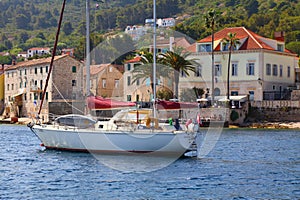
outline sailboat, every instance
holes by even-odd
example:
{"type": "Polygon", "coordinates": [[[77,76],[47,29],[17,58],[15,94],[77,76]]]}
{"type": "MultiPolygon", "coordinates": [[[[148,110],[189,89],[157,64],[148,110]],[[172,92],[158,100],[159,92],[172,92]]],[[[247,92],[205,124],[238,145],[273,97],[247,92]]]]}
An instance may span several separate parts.
{"type": "MultiPolygon", "coordinates": [[[[59,117],[51,124],[42,124],[38,120],[28,125],[33,133],[38,137],[46,149],[50,149],[74,151],[84,151],[100,153],[130,153],[134,152],[141,153],[151,153],[160,155],[171,154],[182,155],[191,146],[194,141],[199,128],[196,117],[185,120],[180,120],[179,117],[183,115],[185,109],[198,110],[198,103],[186,103],[163,101],[156,101],[155,88],[155,83],[154,84],[153,105],[151,109],[140,108],[133,103],[123,102],[91,96],[87,96],[87,104],[89,109],[103,108],[110,109],[116,107],[123,108],[118,112],[108,121],[98,121],[88,116],[71,114],[59,117]],[[167,111],[173,111],[172,115],[167,111]]],[[[87,91],[89,91],[89,67],[90,59],[87,55],[87,91]]],[[[87,21],[89,14],[89,0],[87,0],[86,5],[87,21]]],[[[153,76],[155,81],[156,60],[153,65],[153,76]]],[[[88,40],[89,30],[87,23],[87,49],[89,50],[89,44],[88,40]]],[[[155,22],[154,25],[154,50],[156,45],[155,38],[155,22]]],[[[155,8],[154,10],[154,19],[156,19],[155,8]]],[[[64,4],[61,12],[63,13],[64,4]]]]}

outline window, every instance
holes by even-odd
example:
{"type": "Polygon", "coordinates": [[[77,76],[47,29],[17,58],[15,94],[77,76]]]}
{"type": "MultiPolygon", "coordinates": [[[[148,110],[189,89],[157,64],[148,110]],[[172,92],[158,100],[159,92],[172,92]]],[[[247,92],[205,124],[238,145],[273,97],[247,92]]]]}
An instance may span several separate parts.
{"type": "Polygon", "coordinates": [[[14,90],[14,84],[11,84],[11,89],[14,90]]]}
{"type": "Polygon", "coordinates": [[[231,91],[231,96],[238,96],[238,91],[231,91]]]}
{"type": "Polygon", "coordinates": [[[131,101],[131,95],[127,95],[127,101],[131,101]]]}
{"type": "Polygon", "coordinates": [[[290,77],[291,74],[290,67],[289,65],[287,69],[288,70],[287,73],[287,77],[290,77]]]}
{"type": "Polygon", "coordinates": [[[279,76],[282,77],[283,75],[283,67],[284,66],[280,65],[279,72],[279,76]]]}
{"type": "Polygon", "coordinates": [[[228,51],[229,49],[229,43],[225,44],[227,43],[222,43],[222,51],[228,51]]]}
{"type": "Polygon", "coordinates": [[[72,86],[76,86],[76,80],[72,80],[72,86]]]}
{"type": "Polygon", "coordinates": [[[27,81],[24,82],[24,86],[26,89],[27,85],[27,81]]]}
{"type": "Polygon", "coordinates": [[[283,44],[277,44],[277,50],[283,52],[284,48],[283,44]]]}
{"type": "Polygon", "coordinates": [[[20,82],[19,87],[20,88],[22,88],[22,82],[20,82]]]}
{"type": "Polygon", "coordinates": [[[37,93],[34,93],[34,100],[37,100],[38,98],[38,97],[37,93]]]}
{"type": "Polygon", "coordinates": [[[24,69],[24,75],[27,75],[27,71],[28,70],[24,69]]]}
{"type": "Polygon", "coordinates": [[[40,72],[42,75],[43,71],[43,67],[40,67],[40,72]]]}
{"type": "Polygon", "coordinates": [[[119,88],[119,79],[115,79],[114,89],[115,88],[119,88]]]}
{"type": "Polygon", "coordinates": [[[27,93],[25,93],[24,96],[24,100],[27,101],[27,93]]]}
{"type": "Polygon", "coordinates": [[[9,73],[7,73],[7,78],[9,78],[9,73]]]}
{"type": "Polygon", "coordinates": [[[22,70],[19,71],[20,75],[21,77],[22,75],[22,70]]]}
{"type": "Polygon", "coordinates": [[[35,74],[37,74],[37,68],[35,68],[35,74]]]}
{"type": "Polygon", "coordinates": [[[195,76],[198,77],[202,77],[202,66],[198,66],[196,67],[195,76]]]}
{"type": "Polygon", "coordinates": [[[48,100],[48,92],[46,92],[46,100],[48,100]]]}
{"type": "Polygon", "coordinates": [[[212,50],[211,46],[212,48],[211,44],[201,44],[199,45],[198,46],[198,52],[211,52],[212,50]]]}
{"type": "Polygon", "coordinates": [[[102,79],[102,88],[106,88],[106,79],[102,79]]]}
{"type": "Polygon", "coordinates": [[[272,69],[273,73],[273,76],[277,76],[278,74],[278,66],[275,64],[273,64],[273,71],[272,69]]]}
{"type": "Polygon", "coordinates": [[[72,72],[75,73],[76,73],[76,66],[72,66],[72,72]]]}
{"type": "Polygon", "coordinates": [[[35,86],[37,86],[37,80],[35,80],[34,83],[35,86]]]}
{"type": "Polygon", "coordinates": [[[131,77],[129,75],[127,78],[127,86],[130,86],[131,84],[131,77]]]}
{"type": "Polygon", "coordinates": [[[130,71],[131,69],[131,64],[127,64],[127,71],[130,71]]]}
{"type": "Polygon", "coordinates": [[[221,64],[215,64],[215,76],[221,76],[222,74],[222,68],[221,64]]]}
{"type": "Polygon", "coordinates": [[[39,92],[39,99],[42,100],[43,96],[43,95],[42,91],[40,94],[39,92]]]}
{"type": "Polygon", "coordinates": [[[48,73],[48,66],[45,67],[45,72],[48,73]]]}
{"type": "Polygon", "coordinates": [[[254,63],[248,63],[246,67],[246,74],[249,75],[254,75],[254,67],[255,67],[254,63]]]}
{"type": "Polygon", "coordinates": [[[271,64],[266,64],[266,75],[270,76],[271,74],[271,64]]]}
{"type": "Polygon", "coordinates": [[[138,103],[139,99],[139,95],[136,95],[136,100],[138,103]]]}
{"type": "Polygon", "coordinates": [[[109,68],[109,72],[113,72],[113,67],[111,65],[109,68]]]}
{"type": "Polygon", "coordinates": [[[43,89],[43,82],[44,81],[40,80],[40,89],[43,89]]]}
{"type": "Polygon", "coordinates": [[[11,85],[7,84],[7,89],[9,92],[9,86],[11,85]]]}
{"type": "Polygon", "coordinates": [[[232,63],[232,76],[238,76],[238,64],[236,63],[232,63]]]}

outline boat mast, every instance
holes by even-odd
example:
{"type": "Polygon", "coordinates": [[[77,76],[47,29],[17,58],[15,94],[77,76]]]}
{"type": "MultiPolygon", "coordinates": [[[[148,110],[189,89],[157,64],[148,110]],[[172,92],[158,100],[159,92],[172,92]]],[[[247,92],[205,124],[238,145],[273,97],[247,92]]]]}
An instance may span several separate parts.
{"type": "Polygon", "coordinates": [[[90,10],[89,0],[86,0],[86,96],[89,96],[90,94],[90,26],[89,28],[90,22],[90,13],[89,8],[90,10]]]}
{"type": "Polygon", "coordinates": [[[60,31],[62,21],[63,17],[63,16],[65,5],[66,0],[64,0],[62,6],[61,10],[60,17],[57,30],[54,46],[52,51],[52,55],[49,69],[49,73],[48,73],[45,85],[42,96],[40,107],[38,112],[38,116],[40,115],[46,92],[48,85],[48,84],[53,67],[53,63],[56,52],[57,45],[60,31]]]}
{"type": "Polygon", "coordinates": [[[156,0],[153,0],[153,21],[154,19],[153,26],[153,100],[154,98],[153,107],[154,107],[153,112],[153,117],[156,118],[156,0]]]}

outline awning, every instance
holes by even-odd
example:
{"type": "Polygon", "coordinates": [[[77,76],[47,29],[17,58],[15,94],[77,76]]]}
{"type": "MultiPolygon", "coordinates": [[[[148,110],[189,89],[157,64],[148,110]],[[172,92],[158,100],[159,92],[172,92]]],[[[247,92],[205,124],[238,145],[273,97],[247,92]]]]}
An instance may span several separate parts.
{"type": "Polygon", "coordinates": [[[94,110],[98,110],[115,109],[127,107],[131,107],[136,106],[136,104],[132,102],[127,102],[115,100],[113,99],[105,98],[98,96],[91,96],[87,98],[88,108],[94,110]]]}

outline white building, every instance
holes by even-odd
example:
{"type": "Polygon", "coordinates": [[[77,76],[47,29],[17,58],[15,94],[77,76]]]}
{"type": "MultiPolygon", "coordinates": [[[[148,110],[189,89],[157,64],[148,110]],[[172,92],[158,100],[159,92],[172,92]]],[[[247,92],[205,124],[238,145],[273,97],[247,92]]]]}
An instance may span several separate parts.
{"type": "MultiPolygon", "coordinates": [[[[214,64],[215,68],[214,91],[215,96],[222,96],[226,95],[227,87],[227,70],[229,53],[228,48],[221,40],[226,37],[228,33],[235,33],[240,43],[232,53],[230,67],[230,91],[230,95],[250,95],[250,99],[255,100],[264,100],[282,99],[290,97],[290,88],[295,86],[295,72],[298,67],[298,59],[297,55],[285,49],[285,45],[282,32],[273,39],[262,37],[243,27],[236,27],[232,28],[227,28],[215,33],[213,46],[214,52],[214,64]]],[[[212,48],[211,44],[212,40],[212,35],[200,40],[187,49],[194,53],[189,57],[197,60],[198,63],[196,75],[187,77],[183,74],[180,79],[180,89],[192,87],[191,85],[201,88],[209,88],[211,94],[212,80],[212,48]]]]}
{"type": "Polygon", "coordinates": [[[50,48],[46,48],[34,47],[35,48],[31,48],[27,50],[27,58],[33,57],[35,55],[41,56],[43,55],[50,54],[50,48]]]}

